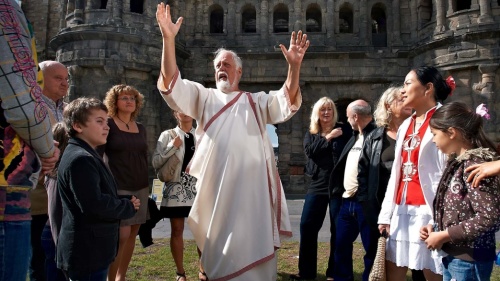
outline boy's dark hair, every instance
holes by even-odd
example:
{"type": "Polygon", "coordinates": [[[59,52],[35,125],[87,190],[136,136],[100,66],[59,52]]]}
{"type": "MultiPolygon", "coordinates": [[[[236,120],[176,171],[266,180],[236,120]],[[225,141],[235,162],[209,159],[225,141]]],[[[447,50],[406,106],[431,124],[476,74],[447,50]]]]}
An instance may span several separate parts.
{"type": "Polygon", "coordinates": [[[77,123],[84,125],[88,120],[89,115],[90,115],[92,110],[102,110],[108,112],[107,108],[102,101],[95,98],[87,98],[83,97],[72,101],[65,108],[63,114],[63,118],[64,124],[66,131],[70,137],[76,136],[77,132],[73,129],[73,125],[77,123]]]}
{"type": "Polygon", "coordinates": [[[474,148],[482,147],[491,149],[491,151],[497,152],[496,146],[485,134],[483,128],[483,118],[472,110],[465,104],[460,102],[450,102],[437,109],[430,120],[430,126],[435,129],[445,132],[451,127],[461,132],[461,133],[465,140],[471,143],[474,148]]]}
{"type": "Polygon", "coordinates": [[[423,66],[411,70],[413,70],[416,74],[417,78],[422,85],[425,85],[432,82],[434,89],[434,97],[436,101],[444,101],[450,94],[452,90],[448,85],[439,72],[435,67],[423,66]]]}
{"type": "Polygon", "coordinates": [[[57,122],[52,128],[53,136],[55,141],[59,143],[58,147],[60,151],[60,157],[56,164],[54,169],[51,174],[54,178],[57,174],[57,170],[60,162],[61,157],[63,154],[66,147],[67,147],[69,138],[64,124],[63,122],[57,122]]]}

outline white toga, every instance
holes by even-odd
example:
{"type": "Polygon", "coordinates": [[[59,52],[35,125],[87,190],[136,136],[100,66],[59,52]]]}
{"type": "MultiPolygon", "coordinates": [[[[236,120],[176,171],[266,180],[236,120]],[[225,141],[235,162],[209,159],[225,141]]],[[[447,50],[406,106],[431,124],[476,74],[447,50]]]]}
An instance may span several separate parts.
{"type": "Polygon", "coordinates": [[[221,109],[238,96],[240,92],[226,94],[216,89],[208,89],[198,83],[181,79],[178,71],[166,90],[161,76],[158,82],[158,88],[170,108],[183,112],[197,120],[196,138],[198,142],[188,172],[197,178],[197,194],[187,222],[202,253],[202,264],[211,281],[232,280],[276,280],[277,272],[275,254],[275,248],[280,247],[280,235],[292,236],[286,201],[275,163],[273,149],[266,132],[266,124],[273,124],[283,122],[291,118],[300,106],[302,100],[299,92],[294,105],[290,104],[290,100],[285,86],[279,91],[252,93],[242,93],[234,103],[221,113],[221,109]],[[220,112],[206,130],[207,123],[220,112]],[[253,110],[248,95],[250,95],[255,105],[253,110]]]}

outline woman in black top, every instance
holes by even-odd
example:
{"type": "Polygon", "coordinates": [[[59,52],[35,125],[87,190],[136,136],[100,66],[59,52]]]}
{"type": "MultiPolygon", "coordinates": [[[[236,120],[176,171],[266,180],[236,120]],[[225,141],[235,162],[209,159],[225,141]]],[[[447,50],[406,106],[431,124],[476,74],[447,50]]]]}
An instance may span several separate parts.
{"type": "Polygon", "coordinates": [[[310,127],[304,138],[304,149],[308,159],[306,166],[306,174],[312,178],[312,180],[308,188],[301,219],[300,230],[299,273],[290,275],[291,280],[310,279],[315,279],[317,272],[317,247],[318,233],[322,226],[326,213],[327,207],[330,207],[331,242],[330,253],[330,257],[326,274],[328,280],[333,280],[333,264],[334,258],[333,254],[334,250],[333,246],[335,239],[335,223],[339,205],[335,206],[331,203],[328,190],[330,174],[336,162],[346,143],[352,135],[352,129],[350,125],[337,122],[338,117],[338,113],[334,103],[330,98],[324,97],[315,103],[312,110],[310,127]]]}

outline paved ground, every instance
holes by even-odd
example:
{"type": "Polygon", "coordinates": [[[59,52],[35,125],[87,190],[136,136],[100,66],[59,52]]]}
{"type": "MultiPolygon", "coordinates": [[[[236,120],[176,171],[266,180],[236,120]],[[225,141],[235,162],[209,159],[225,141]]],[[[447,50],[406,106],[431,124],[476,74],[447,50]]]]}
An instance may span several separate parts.
{"type": "MultiPolygon", "coordinates": [[[[293,236],[290,240],[298,241],[300,237],[300,230],[299,232],[300,220],[301,214],[304,202],[304,199],[298,198],[296,199],[291,199],[287,200],[287,203],[289,211],[291,224],[292,228],[293,236]]],[[[168,220],[164,219],[158,223],[153,232],[153,238],[165,238],[170,237],[170,224],[168,220]]],[[[325,221],[321,230],[319,234],[319,241],[324,242],[329,242],[330,236],[329,230],[330,226],[328,216],[326,216],[325,221]]],[[[184,236],[185,239],[194,239],[189,229],[186,224],[184,236]]]]}
{"type": "MultiPolygon", "coordinates": [[[[292,227],[293,237],[290,239],[294,241],[299,241],[300,235],[299,226],[300,228],[300,219],[303,206],[305,200],[301,198],[289,198],[287,202],[289,210],[291,225],[292,227]]],[[[153,231],[153,238],[166,238],[170,237],[170,224],[168,220],[164,219],[158,223],[156,227],[153,231]]],[[[325,220],[319,234],[319,242],[329,242],[330,236],[329,230],[330,226],[328,215],[326,215],[325,220]]],[[[188,226],[186,225],[184,236],[185,239],[194,239],[190,231],[188,226]]],[[[500,232],[496,232],[496,237],[497,241],[500,241],[500,232]]]]}

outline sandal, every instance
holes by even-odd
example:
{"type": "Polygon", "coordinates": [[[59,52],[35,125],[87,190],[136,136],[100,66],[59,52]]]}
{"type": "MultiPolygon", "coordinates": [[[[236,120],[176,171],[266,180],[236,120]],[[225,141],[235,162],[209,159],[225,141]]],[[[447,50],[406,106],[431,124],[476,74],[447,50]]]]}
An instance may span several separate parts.
{"type": "Polygon", "coordinates": [[[202,281],[209,281],[209,280],[206,273],[205,272],[200,270],[199,273],[199,280],[202,281]]]}
{"type": "Polygon", "coordinates": [[[186,279],[186,275],[185,272],[183,273],[176,272],[176,281],[178,281],[182,279],[183,277],[184,279],[184,281],[188,280],[186,279]]]}

